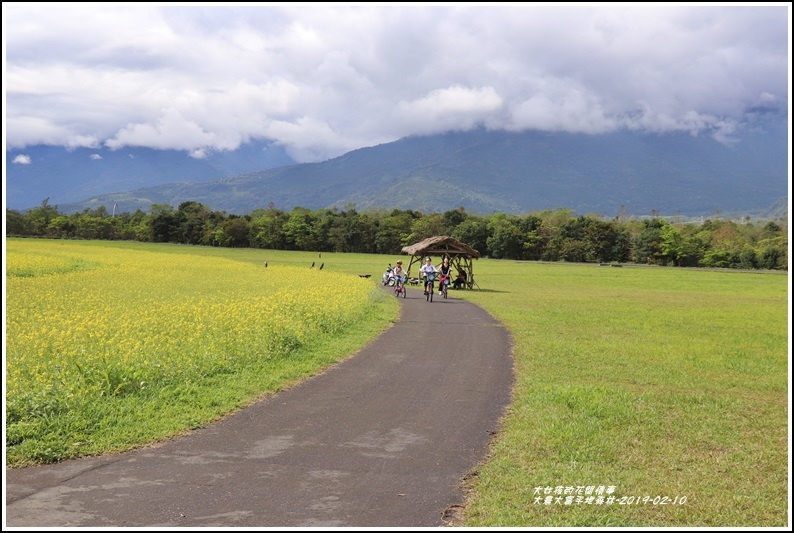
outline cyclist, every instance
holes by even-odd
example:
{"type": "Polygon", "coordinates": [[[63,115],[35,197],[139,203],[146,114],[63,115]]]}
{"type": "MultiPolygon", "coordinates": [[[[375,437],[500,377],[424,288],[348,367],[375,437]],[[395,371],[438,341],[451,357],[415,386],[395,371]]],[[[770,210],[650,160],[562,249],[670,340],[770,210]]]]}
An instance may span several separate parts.
{"type": "Polygon", "coordinates": [[[424,275],[425,279],[424,294],[427,294],[429,290],[432,290],[432,281],[428,280],[427,274],[435,274],[437,271],[436,267],[432,263],[432,258],[428,257],[425,264],[420,269],[420,275],[424,275]]]}
{"type": "Polygon", "coordinates": [[[396,265],[392,272],[394,276],[395,276],[399,279],[403,274],[403,261],[401,260],[397,260],[396,265]]]}
{"type": "Polygon", "coordinates": [[[440,275],[439,282],[439,295],[443,294],[443,286],[444,282],[449,283],[448,281],[451,277],[451,267],[449,263],[449,258],[445,256],[441,266],[438,270],[440,275]]]}
{"type": "Polygon", "coordinates": [[[404,285],[403,280],[404,271],[403,268],[403,260],[397,260],[396,265],[393,270],[392,274],[395,278],[395,282],[397,287],[404,285]]]}

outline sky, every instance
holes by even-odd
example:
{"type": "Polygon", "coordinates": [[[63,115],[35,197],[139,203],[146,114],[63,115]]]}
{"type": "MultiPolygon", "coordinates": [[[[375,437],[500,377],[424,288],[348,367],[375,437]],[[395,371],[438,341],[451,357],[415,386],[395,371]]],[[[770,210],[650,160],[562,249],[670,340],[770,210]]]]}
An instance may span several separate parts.
{"type": "MultiPolygon", "coordinates": [[[[685,131],[730,143],[740,131],[746,118],[759,109],[790,111],[790,4],[684,4],[594,3],[562,4],[396,3],[390,4],[316,3],[184,4],[132,3],[3,3],[4,91],[4,137],[7,149],[41,144],[102,150],[131,146],[182,150],[199,159],[215,151],[233,150],[250,140],[269,140],[283,146],[298,163],[321,161],[364,147],[390,142],[406,136],[476,128],[516,131],[530,130],[602,133],[625,129],[656,132],[685,131]]],[[[22,154],[12,163],[28,163],[22,154]]]]}

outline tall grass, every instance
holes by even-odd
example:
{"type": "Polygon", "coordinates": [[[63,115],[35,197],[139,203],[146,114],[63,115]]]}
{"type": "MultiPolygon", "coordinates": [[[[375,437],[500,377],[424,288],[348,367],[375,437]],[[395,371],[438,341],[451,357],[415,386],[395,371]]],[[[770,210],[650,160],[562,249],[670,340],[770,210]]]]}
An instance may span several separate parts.
{"type": "Polygon", "coordinates": [[[357,277],[277,262],[271,265],[231,259],[235,253],[214,256],[196,248],[144,246],[137,247],[36,240],[7,242],[6,286],[7,292],[5,356],[6,462],[13,466],[49,462],[138,446],[204,425],[260,396],[312,374],[347,355],[376,335],[395,317],[399,306],[370,283],[357,277]]]}

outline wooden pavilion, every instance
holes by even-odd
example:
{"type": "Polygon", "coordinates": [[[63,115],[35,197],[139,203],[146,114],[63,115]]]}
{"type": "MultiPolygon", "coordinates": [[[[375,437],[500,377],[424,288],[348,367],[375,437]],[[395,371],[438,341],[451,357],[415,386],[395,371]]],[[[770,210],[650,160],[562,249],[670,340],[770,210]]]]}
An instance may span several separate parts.
{"type": "Polygon", "coordinates": [[[449,236],[434,236],[412,245],[401,248],[403,253],[412,256],[406,272],[410,275],[411,269],[416,262],[421,267],[423,259],[427,257],[438,256],[442,259],[447,256],[450,261],[450,265],[459,271],[464,272],[466,276],[465,286],[470,289],[477,285],[473,273],[473,259],[480,258],[479,252],[467,245],[449,236]]]}

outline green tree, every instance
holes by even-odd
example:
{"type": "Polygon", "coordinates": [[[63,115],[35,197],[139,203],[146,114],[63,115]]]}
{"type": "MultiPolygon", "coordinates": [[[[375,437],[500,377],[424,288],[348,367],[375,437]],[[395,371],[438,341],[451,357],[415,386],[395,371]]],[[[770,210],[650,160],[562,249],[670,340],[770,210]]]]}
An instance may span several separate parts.
{"type": "Polygon", "coordinates": [[[397,210],[393,210],[390,214],[381,217],[377,225],[374,238],[375,252],[381,254],[399,254],[403,246],[413,244],[408,242],[414,217],[412,212],[397,210]]]}
{"type": "Polygon", "coordinates": [[[49,224],[47,230],[47,234],[59,238],[74,238],[76,235],[76,229],[74,220],[66,215],[60,214],[52,219],[49,224]]]}
{"type": "Polygon", "coordinates": [[[588,260],[593,260],[599,262],[609,262],[614,260],[619,261],[618,257],[620,256],[619,248],[621,243],[620,234],[615,224],[596,220],[592,220],[584,230],[584,241],[586,245],[588,260]]]}
{"type": "Polygon", "coordinates": [[[345,251],[360,253],[370,253],[374,252],[374,240],[376,232],[375,223],[368,215],[354,212],[345,217],[342,236],[342,241],[345,251]]]}
{"type": "Polygon", "coordinates": [[[490,256],[490,253],[487,242],[489,235],[489,224],[487,219],[478,216],[470,215],[456,227],[451,236],[454,238],[478,251],[481,256],[490,256]]]}
{"type": "Polygon", "coordinates": [[[562,239],[564,239],[563,228],[573,219],[573,211],[569,209],[561,208],[555,211],[551,210],[542,211],[537,215],[542,221],[540,227],[536,229],[537,237],[533,235],[533,239],[537,242],[538,236],[542,249],[540,256],[541,260],[554,261],[561,260],[562,239]]]}
{"type": "Polygon", "coordinates": [[[462,206],[454,210],[450,210],[443,213],[444,233],[442,234],[451,236],[459,225],[468,218],[465,208],[462,206]]]}
{"type": "Polygon", "coordinates": [[[223,246],[239,248],[249,246],[249,242],[248,238],[249,232],[249,225],[248,220],[244,217],[233,216],[221,224],[221,227],[224,239],[223,246]]]}
{"type": "Polygon", "coordinates": [[[683,266],[692,253],[692,248],[688,239],[674,226],[670,224],[664,224],[660,229],[660,237],[659,248],[661,255],[665,258],[665,262],[669,261],[675,266],[683,266]]]}
{"type": "Polygon", "coordinates": [[[317,244],[314,229],[314,218],[312,213],[307,209],[299,207],[295,207],[290,213],[289,217],[284,226],[284,230],[288,247],[292,249],[308,251],[316,250],[317,244]]]}
{"type": "Polygon", "coordinates": [[[49,196],[41,202],[40,206],[32,209],[28,212],[26,216],[29,221],[33,235],[42,236],[47,235],[47,229],[54,218],[60,214],[56,206],[49,205],[49,196]]]}
{"type": "Polygon", "coordinates": [[[177,210],[176,219],[177,227],[176,232],[179,243],[197,245],[207,243],[206,236],[211,214],[208,207],[198,202],[192,201],[188,201],[180,204],[177,210]]]}
{"type": "Polygon", "coordinates": [[[611,261],[628,262],[631,260],[631,255],[632,251],[631,246],[631,238],[628,229],[621,223],[615,222],[615,238],[612,252],[611,261]]]}
{"type": "Polygon", "coordinates": [[[136,222],[131,221],[131,228],[134,234],[135,240],[142,242],[153,242],[153,233],[151,223],[151,218],[147,215],[146,217],[136,222]]]}
{"type": "Polygon", "coordinates": [[[341,227],[343,224],[343,215],[339,212],[338,208],[328,208],[319,210],[314,213],[314,229],[315,239],[317,243],[317,251],[341,251],[341,241],[339,236],[342,232],[341,227]]]}
{"type": "Polygon", "coordinates": [[[567,213],[561,213],[561,216],[548,219],[553,223],[546,227],[552,230],[542,256],[542,260],[553,261],[584,262],[588,259],[587,248],[584,243],[586,236],[586,229],[589,224],[590,219],[582,216],[574,218],[567,213]]]}
{"type": "Polygon", "coordinates": [[[563,237],[557,244],[557,252],[560,260],[568,262],[580,262],[578,263],[588,262],[591,258],[587,243],[583,240],[567,237],[563,237]]]}
{"type": "Polygon", "coordinates": [[[436,213],[434,213],[414,219],[411,229],[411,233],[408,237],[410,244],[416,243],[431,237],[445,235],[445,228],[443,216],[436,213]]]}
{"type": "Polygon", "coordinates": [[[519,225],[520,229],[523,233],[523,249],[520,258],[526,260],[539,260],[542,256],[547,243],[542,234],[541,229],[544,220],[539,216],[531,213],[525,215],[519,219],[519,225]]]}
{"type": "Polygon", "coordinates": [[[138,208],[134,213],[126,212],[119,213],[113,220],[115,227],[115,238],[122,240],[138,240],[136,230],[138,225],[146,218],[146,214],[138,208]]]}
{"type": "Polygon", "coordinates": [[[487,239],[487,245],[489,252],[489,257],[500,259],[517,259],[521,258],[524,247],[524,235],[520,227],[520,223],[517,217],[501,214],[497,214],[492,217],[489,223],[489,236],[487,239]]]}
{"type": "Polygon", "coordinates": [[[738,261],[738,255],[726,250],[711,250],[706,253],[701,261],[701,266],[708,268],[734,268],[734,266],[738,261]]]}
{"type": "Polygon", "coordinates": [[[6,236],[24,236],[31,235],[33,231],[29,218],[20,213],[18,210],[12,210],[6,209],[6,223],[5,232],[6,236]]]}
{"type": "Polygon", "coordinates": [[[179,220],[172,206],[168,204],[152,204],[150,208],[151,217],[150,222],[152,242],[178,242],[179,235],[178,231],[179,227],[179,220]]]}
{"type": "Polygon", "coordinates": [[[748,245],[746,245],[738,252],[738,260],[737,268],[744,269],[758,269],[758,258],[755,249],[748,245]]]}
{"type": "Polygon", "coordinates": [[[287,243],[286,234],[284,230],[285,225],[289,219],[289,215],[271,205],[267,210],[260,212],[258,217],[252,218],[249,229],[250,233],[250,241],[254,247],[268,249],[287,249],[287,243]]]}
{"type": "Polygon", "coordinates": [[[84,239],[96,239],[111,240],[114,236],[114,228],[110,217],[106,217],[98,216],[90,212],[85,212],[77,216],[75,226],[75,232],[77,237],[84,239]]]}
{"type": "Polygon", "coordinates": [[[770,270],[788,270],[788,246],[787,239],[782,236],[761,240],[758,245],[759,252],[757,254],[757,264],[758,268],[770,270]]]}
{"type": "Polygon", "coordinates": [[[642,221],[641,230],[634,240],[633,246],[634,250],[634,261],[643,264],[655,264],[662,265],[666,264],[666,257],[662,249],[662,228],[669,224],[665,221],[658,218],[653,218],[642,221]]]}

